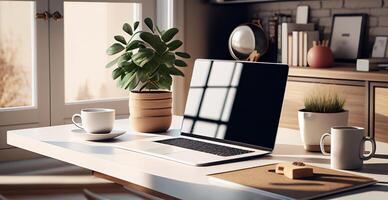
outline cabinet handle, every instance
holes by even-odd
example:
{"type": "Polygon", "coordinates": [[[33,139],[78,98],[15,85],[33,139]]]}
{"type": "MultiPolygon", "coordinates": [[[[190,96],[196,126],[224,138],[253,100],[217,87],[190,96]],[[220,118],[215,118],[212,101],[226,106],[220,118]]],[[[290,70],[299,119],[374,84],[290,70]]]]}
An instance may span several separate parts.
{"type": "Polygon", "coordinates": [[[52,18],[56,21],[57,21],[63,18],[62,14],[60,12],[56,11],[52,14],[52,18]]]}
{"type": "Polygon", "coordinates": [[[36,19],[41,19],[48,20],[51,16],[51,14],[47,11],[46,11],[42,13],[36,13],[36,19]]]}

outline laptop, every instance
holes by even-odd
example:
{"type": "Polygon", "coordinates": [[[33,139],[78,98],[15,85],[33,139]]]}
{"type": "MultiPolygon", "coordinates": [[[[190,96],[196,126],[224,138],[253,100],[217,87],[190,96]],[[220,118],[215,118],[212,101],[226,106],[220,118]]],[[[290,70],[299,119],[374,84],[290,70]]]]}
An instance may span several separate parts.
{"type": "Polygon", "coordinates": [[[281,64],[202,59],[195,61],[182,124],[181,134],[177,136],[163,135],[121,143],[117,147],[187,164],[197,166],[204,166],[248,159],[269,154],[273,150],[275,142],[288,74],[288,66],[281,64]]]}

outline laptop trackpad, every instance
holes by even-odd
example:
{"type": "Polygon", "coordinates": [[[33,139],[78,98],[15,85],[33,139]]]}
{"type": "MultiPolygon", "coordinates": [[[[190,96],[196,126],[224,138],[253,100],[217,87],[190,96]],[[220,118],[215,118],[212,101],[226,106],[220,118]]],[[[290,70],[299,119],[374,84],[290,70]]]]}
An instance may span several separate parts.
{"type": "Polygon", "coordinates": [[[173,146],[158,144],[157,144],[153,142],[147,142],[147,145],[142,148],[140,148],[144,151],[155,154],[164,155],[180,152],[185,151],[185,149],[178,148],[173,146]]]}
{"type": "Polygon", "coordinates": [[[145,150],[147,152],[157,154],[164,155],[180,152],[184,151],[184,150],[174,147],[168,147],[160,146],[162,147],[153,148],[145,150]]]}

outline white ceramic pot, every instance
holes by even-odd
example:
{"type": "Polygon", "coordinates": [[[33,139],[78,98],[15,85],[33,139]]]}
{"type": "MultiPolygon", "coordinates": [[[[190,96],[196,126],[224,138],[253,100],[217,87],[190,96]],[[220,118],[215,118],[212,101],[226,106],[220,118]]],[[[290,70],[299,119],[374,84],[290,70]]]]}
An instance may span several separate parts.
{"type": "MultiPolygon", "coordinates": [[[[304,145],[305,150],[310,151],[316,152],[320,152],[320,139],[323,134],[329,132],[331,127],[336,126],[348,126],[348,118],[349,112],[345,110],[344,112],[334,113],[320,113],[306,112],[302,110],[298,110],[298,119],[301,138],[304,145]]],[[[330,149],[330,143],[328,142],[324,149],[330,149]]]]}

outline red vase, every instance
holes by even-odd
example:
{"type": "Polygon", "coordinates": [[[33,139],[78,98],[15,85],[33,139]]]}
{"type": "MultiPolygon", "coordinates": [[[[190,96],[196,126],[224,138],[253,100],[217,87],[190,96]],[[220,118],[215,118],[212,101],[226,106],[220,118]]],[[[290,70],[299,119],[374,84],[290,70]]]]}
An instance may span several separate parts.
{"type": "Polygon", "coordinates": [[[331,50],[328,46],[313,46],[308,52],[307,57],[307,61],[309,66],[315,68],[327,68],[332,67],[334,63],[334,59],[333,54],[331,50]]]}

